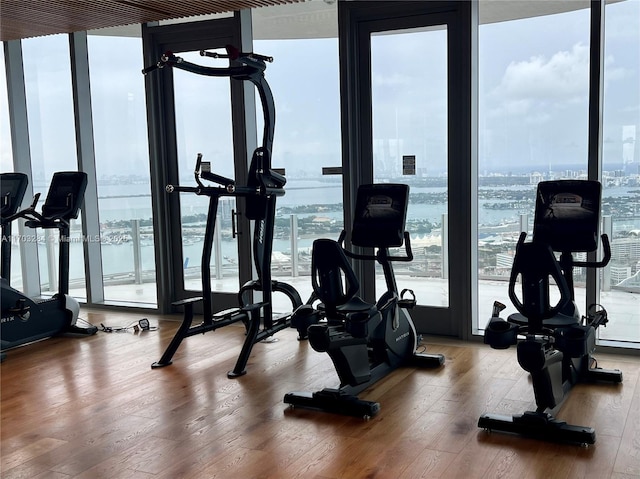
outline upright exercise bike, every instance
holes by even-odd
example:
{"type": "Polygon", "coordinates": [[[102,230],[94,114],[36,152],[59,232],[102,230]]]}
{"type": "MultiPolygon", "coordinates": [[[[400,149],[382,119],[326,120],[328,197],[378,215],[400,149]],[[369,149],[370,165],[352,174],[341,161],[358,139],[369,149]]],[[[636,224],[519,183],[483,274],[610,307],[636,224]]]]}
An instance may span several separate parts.
{"type": "Polygon", "coordinates": [[[484,342],[497,349],[504,349],[517,344],[517,359],[522,368],[530,372],[537,409],[513,416],[486,414],[480,417],[478,426],[486,429],[521,434],[545,440],[587,445],[595,442],[595,431],[591,427],[571,425],[554,417],[573,385],[582,382],[604,381],[614,383],[622,383],[622,373],[618,370],[601,369],[592,355],[595,350],[596,330],[608,322],[606,310],[599,305],[589,307],[586,316],[581,316],[575,302],[574,285],[574,267],[599,268],[606,266],[611,255],[607,234],[601,236],[605,257],[600,261],[578,261],[573,258],[573,253],[588,253],[597,251],[601,192],[601,184],[596,181],[573,180],[544,181],[538,184],[533,239],[525,243],[526,233],[521,233],[517,246],[509,284],[509,296],[518,312],[510,315],[506,321],[498,316],[505,306],[498,302],[494,303],[494,311],[485,331],[484,342]],[[520,295],[515,289],[520,278],[520,295]],[[554,252],[561,253],[560,260],[556,259],[554,252]],[[559,296],[557,303],[551,299],[559,296]]]}
{"type": "Polygon", "coordinates": [[[254,344],[290,326],[291,312],[274,316],[271,299],[274,292],[286,294],[292,305],[292,312],[303,303],[299,294],[291,285],[271,279],[271,261],[277,197],[285,194],[285,177],[272,169],[271,160],[275,120],[275,108],[272,93],[264,75],[266,63],[272,61],[271,57],[250,53],[243,53],[228,45],[226,54],[202,51],[201,55],[238,61],[242,65],[219,68],[207,67],[188,62],[170,53],[165,53],[157,64],[144,69],[144,73],[168,66],[207,76],[224,76],[253,83],[260,96],[264,118],[263,142],[253,153],[246,185],[238,185],[236,181],[211,172],[210,163],[202,161],[202,155],[198,154],[195,170],[196,187],[169,185],[165,188],[168,193],[187,192],[210,197],[201,264],[203,296],[176,301],[172,305],[184,307],[184,317],[181,325],[159,361],[152,364],[152,369],[171,365],[173,356],[185,337],[207,332],[241,321],[246,325],[246,337],[234,369],[228,372],[228,377],[235,378],[245,374],[247,362],[254,344]],[[220,198],[225,196],[244,197],[246,206],[245,217],[254,222],[253,247],[253,257],[258,279],[249,281],[242,286],[238,294],[239,307],[215,313],[212,305],[210,263],[218,204],[220,198]],[[193,305],[199,302],[203,302],[203,323],[193,326],[193,305]],[[261,293],[261,301],[257,303],[252,302],[254,292],[261,293]],[[214,186],[205,186],[203,179],[214,186]]]}
{"type": "Polygon", "coordinates": [[[9,219],[13,217],[20,207],[27,189],[28,183],[28,178],[26,174],[22,173],[2,173],[0,176],[0,222],[2,238],[1,245],[1,259],[0,270],[1,276],[9,285],[11,280],[11,261],[12,231],[12,221],[17,218],[9,219]]]}
{"type": "Polygon", "coordinates": [[[440,367],[444,362],[444,355],[416,353],[419,337],[408,311],[417,303],[411,290],[398,291],[392,265],[396,261],[412,261],[409,232],[404,231],[408,202],[409,186],[400,184],[361,185],[358,190],[351,244],[366,248],[374,248],[374,255],[352,253],[343,247],[344,230],[338,241],[320,238],[314,242],[312,252],[312,282],[314,294],[320,302],[316,309],[305,304],[297,310],[292,322],[303,337],[305,328],[313,350],[327,353],[333,362],[340,381],[339,387],[325,389],[312,393],[296,392],[285,394],[284,402],[290,405],[365,418],[373,417],[380,409],[380,403],[358,399],[358,394],[400,366],[440,367]],[[387,289],[373,305],[357,296],[359,285],[348,258],[376,262],[382,267],[387,289]],[[390,247],[402,247],[404,242],[405,256],[390,255],[390,247]]]}
{"type": "Polygon", "coordinates": [[[87,175],[83,172],[56,172],[53,177],[45,202],[40,213],[35,210],[40,196],[38,193],[29,207],[3,218],[3,231],[6,225],[19,218],[26,219],[25,226],[30,228],[57,229],[59,233],[59,271],[58,275],[59,291],[52,297],[44,300],[30,298],[10,285],[8,278],[1,277],[1,309],[0,338],[2,351],[42,339],[65,333],[82,336],[94,335],[98,331],[95,326],[81,327],[76,324],[79,312],[79,303],[69,295],[69,249],[70,221],[78,216],[87,184],[87,175]]]}
{"type": "MultiPolygon", "coordinates": [[[[7,220],[17,212],[20,207],[28,185],[28,178],[26,174],[20,173],[2,173],[0,176],[0,216],[1,238],[0,275],[2,284],[10,285],[11,279],[11,251],[13,239],[12,232],[12,221],[7,220]]],[[[0,361],[4,360],[6,356],[5,352],[0,352],[0,361]]]]}

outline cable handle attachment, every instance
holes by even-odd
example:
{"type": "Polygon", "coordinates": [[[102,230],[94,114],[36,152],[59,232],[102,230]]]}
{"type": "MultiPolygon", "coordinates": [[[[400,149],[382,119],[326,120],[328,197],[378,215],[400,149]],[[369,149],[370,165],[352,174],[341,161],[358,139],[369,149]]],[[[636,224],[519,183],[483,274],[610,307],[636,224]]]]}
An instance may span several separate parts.
{"type": "Polygon", "coordinates": [[[154,64],[146,67],[142,69],[142,74],[145,75],[155,70],[164,68],[168,63],[179,63],[183,61],[182,58],[174,56],[171,51],[167,51],[161,55],[160,59],[154,64]]]}
{"type": "Polygon", "coordinates": [[[226,58],[232,60],[239,60],[237,61],[249,60],[266,62],[273,63],[273,57],[259,54],[252,52],[242,52],[232,45],[226,45],[225,48],[228,53],[211,52],[204,50],[200,50],[200,55],[213,58],[226,58]]]}
{"type": "Polygon", "coordinates": [[[201,194],[202,188],[198,187],[178,186],[180,185],[167,184],[164,190],[168,193],[180,192],[191,193],[201,194]]]}

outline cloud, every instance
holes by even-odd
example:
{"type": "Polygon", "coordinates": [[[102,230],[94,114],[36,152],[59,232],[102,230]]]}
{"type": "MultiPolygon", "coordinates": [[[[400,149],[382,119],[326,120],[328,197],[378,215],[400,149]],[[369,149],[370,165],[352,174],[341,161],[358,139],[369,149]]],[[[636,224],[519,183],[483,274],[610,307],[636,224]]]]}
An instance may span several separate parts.
{"type": "Polygon", "coordinates": [[[605,87],[609,86],[610,83],[616,81],[625,79],[630,72],[626,68],[615,65],[615,59],[613,55],[609,55],[605,57],[605,76],[604,74],[605,87]]]}
{"type": "MultiPolygon", "coordinates": [[[[491,97],[496,103],[492,113],[498,115],[519,115],[528,114],[536,109],[541,103],[554,102],[558,107],[565,103],[586,102],[588,95],[589,63],[589,47],[578,42],[568,51],[559,51],[549,58],[542,55],[532,57],[524,61],[512,61],[507,67],[498,86],[491,92],[491,97]]],[[[544,118],[537,118],[538,122],[544,118]]]]}
{"type": "Polygon", "coordinates": [[[383,87],[388,86],[401,87],[410,86],[412,83],[412,78],[408,76],[397,73],[389,74],[389,71],[384,74],[373,74],[373,82],[374,87],[383,87]]]}

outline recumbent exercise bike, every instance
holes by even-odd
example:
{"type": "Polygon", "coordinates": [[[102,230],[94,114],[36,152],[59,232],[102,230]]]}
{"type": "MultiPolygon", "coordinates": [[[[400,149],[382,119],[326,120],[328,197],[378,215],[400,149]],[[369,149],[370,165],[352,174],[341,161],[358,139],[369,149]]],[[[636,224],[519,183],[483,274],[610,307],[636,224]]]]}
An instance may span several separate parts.
{"type": "Polygon", "coordinates": [[[590,306],[586,317],[581,317],[575,301],[573,276],[575,267],[602,268],[608,263],[611,253],[607,234],[601,236],[605,257],[600,261],[576,261],[572,254],[596,252],[598,239],[601,186],[597,181],[573,180],[559,180],[538,183],[533,238],[531,242],[525,242],[526,233],[521,233],[517,246],[509,284],[509,296],[518,312],[510,315],[506,321],[498,316],[504,304],[495,301],[493,314],[485,330],[484,342],[497,349],[504,349],[517,344],[517,359],[522,368],[530,372],[537,409],[513,416],[486,414],[480,417],[478,426],[487,430],[515,433],[545,440],[586,445],[595,443],[595,431],[591,427],[571,425],[554,417],[573,385],[579,382],[605,381],[615,383],[622,383],[622,372],[598,368],[594,356],[597,327],[607,325],[607,311],[599,305],[590,306]],[[521,290],[520,295],[515,291],[519,277],[521,290]],[[558,261],[554,252],[562,253],[558,261]],[[559,300],[554,304],[554,299],[559,293],[559,300]]]}
{"type": "Polygon", "coordinates": [[[23,210],[17,211],[26,190],[28,181],[26,175],[17,173],[2,174],[2,252],[1,307],[0,340],[2,352],[15,347],[64,333],[81,336],[89,336],[95,334],[98,329],[92,325],[85,327],[78,326],[79,304],[69,293],[69,264],[70,220],[77,218],[83,201],[87,183],[87,175],[83,172],[55,172],[40,214],[35,209],[41,194],[36,194],[31,205],[23,210]],[[44,299],[30,298],[10,285],[11,239],[11,222],[20,218],[26,219],[25,226],[30,228],[57,229],[59,233],[59,253],[58,292],[50,298],[44,299]]]}
{"type": "Polygon", "coordinates": [[[380,403],[358,399],[358,394],[400,366],[440,367],[444,362],[444,355],[416,353],[419,338],[408,310],[415,306],[416,300],[411,290],[398,291],[392,264],[397,261],[409,262],[413,259],[409,233],[404,231],[408,202],[409,186],[400,184],[362,185],[358,188],[351,243],[356,246],[375,249],[375,255],[353,253],[345,249],[342,244],[346,235],[343,230],[338,241],[323,239],[314,240],[312,252],[312,283],[314,294],[320,302],[315,309],[311,304],[302,305],[294,314],[291,325],[297,328],[301,337],[307,337],[314,350],[327,353],[333,362],[340,381],[339,388],[327,388],[313,393],[293,392],[285,395],[284,402],[290,405],[365,418],[373,417],[380,409],[380,403]],[[387,289],[373,305],[358,297],[359,284],[348,258],[376,262],[382,267],[387,289]],[[404,246],[405,256],[390,255],[390,248],[404,246]]]}

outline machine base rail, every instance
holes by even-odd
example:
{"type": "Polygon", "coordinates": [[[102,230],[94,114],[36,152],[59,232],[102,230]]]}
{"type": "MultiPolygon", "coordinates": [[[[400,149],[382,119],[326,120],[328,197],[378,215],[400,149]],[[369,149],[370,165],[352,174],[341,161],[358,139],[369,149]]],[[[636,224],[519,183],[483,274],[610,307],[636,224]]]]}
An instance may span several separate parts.
{"type": "Polygon", "coordinates": [[[582,445],[593,445],[596,440],[595,430],[591,427],[571,425],[559,420],[548,414],[530,411],[521,415],[509,416],[494,414],[485,414],[479,418],[478,427],[491,431],[498,431],[519,434],[526,436],[553,442],[566,443],[582,445]]]}
{"type": "Polygon", "coordinates": [[[225,315],[216,317],[212,320],[207,321],[195,326],[191,326],[193,319],[193,304],[202,300],[202,298],[192,298],[179,302],[185,307],[184,318],[179,328],[159,361],[152,363],[151,368],[154,369],[164,367],[172,364],[172,358],[183,340],[188,337],[198,334],[203,334],[234,323],[247,320],[246,308],[243,310],[233,310],[225,315]]]}
{"type": "Polygon", "coordinates": [[[227,373],[228,378],[233,379],[242,376],[246,374],[246,365],[250,356],[252,349],[255,344],[264,340],[282,330],[290,327],[290,315],[285,315],[275,319],[272,323],[272,327],[260,329],[260,309],[266,304],[262,303],[255,303],[244,308],[249,314],[249,326],[243,346],[233,370],[227,373]]]}
{"type": "Polygon", "coordinates": [[[622,383],[623,379],[622,371],[617,369],[613,370],[598,368],[589,368],[587,375],[586,380],[593,382],[603,382],[622,383]]]}
{"type": "Polygon", "coordinates": [[[284,398],[284,402],[292,406],[301,408],[319,410],[332,413],[368,419],[376,415],[380,409],[380,403],[360,399],[356,396],[346,394],[334,389],[325,389],[314,393],[302,392],[297,392],[287,393],[284,398]]]}
{"type": "Polygon", "coordinates": [[[67,327],[63,333],[64,334],[72,336],[90,336],[96,334],[98,330],[97,326],[90,325],[92,326],[82,327],[76,325],[72,325],[67,327]]]}
{"type": "Polygon", "coordinates": [[[441,354],[435,354],[415,353],[412,357],[408,359],[408,364],[409,366],[425,368],[436,368],[442,366],[445,362],[445,356],[441,354]]]}

